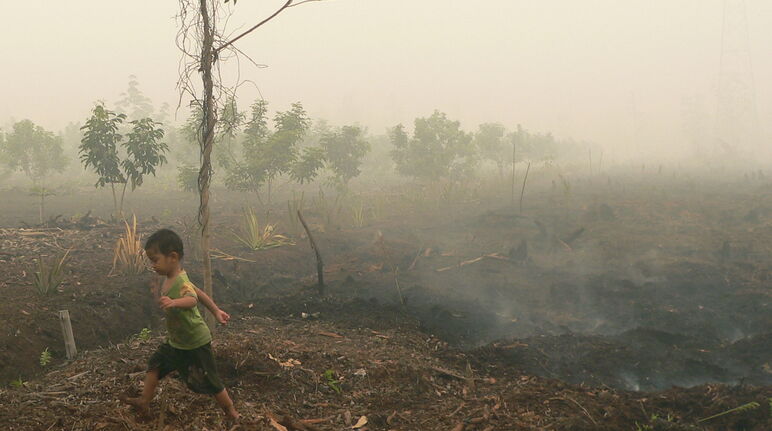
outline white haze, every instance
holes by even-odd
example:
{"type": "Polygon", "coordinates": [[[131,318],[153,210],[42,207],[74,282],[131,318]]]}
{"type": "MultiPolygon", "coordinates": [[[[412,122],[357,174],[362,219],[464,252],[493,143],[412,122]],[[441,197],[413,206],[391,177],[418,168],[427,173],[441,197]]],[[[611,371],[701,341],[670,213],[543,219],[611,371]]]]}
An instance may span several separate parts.
{"type": "MultiPolygon", "coordinates": [[[[482,122],[500,122],[512,128],[519,123],[530,129],[593,142],[614,154],[683,154],[686,147],[683,125],[683,98],[696,98],[709,118],[704,127],[713,127],[722,29],[723,0],[488,0],[328,0],[295,7],[237,45],[267,69],[257,69],[245,61],[241,63],[241,77],[254,81],[273,108],[284,108],[294,101],[302,101],[311,115],[337,124],[359,123],[380,134],[386,127],[442,109],[470,130],[482,122]]],[[[94,101],[115,102],[126,87],[129,74],[137,75],[141,89],[158,106],[164,101],[176,106],[176,84],[179,55],[175,45],[177,1],[140,0],[122,2],[87,0],[36,2],[3,0],[1,5],[0,50],[3,56],[0,89],[0,125],[27,117],[49,129],[59,130],[69,122],[83,121],[94,101]]],[[[772,1],[747,0],[749,43],[755,77],[756,99],[762,130],[768,131],[772,107],[772,1]]],[[[279,6],[283,0],[240,0],[229,27],[233,32],[255,22],[279,6]]],[[[239,95],[243,107],[258,97],[254,87],[244,86],[239,95]]]]}

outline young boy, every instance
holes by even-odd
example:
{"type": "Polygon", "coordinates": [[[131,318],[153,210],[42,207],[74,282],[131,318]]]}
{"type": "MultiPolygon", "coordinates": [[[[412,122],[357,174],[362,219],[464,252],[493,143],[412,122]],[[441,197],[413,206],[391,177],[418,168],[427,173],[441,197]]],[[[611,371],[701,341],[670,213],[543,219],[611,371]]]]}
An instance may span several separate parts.
{"type": "Polygon", "coordinates": [[[159,306],[165,312],[168,335],[168,339],[149,359],[142,395],[137,398],[123,398],[124,402],[133,406],[143,415],[147,414],[159,380],[176,370],[189,388],[197,393],[212,395],[231,421],[238,419],[239,415],[218,376],[211,348],[211,334],[197,308],[199,297],[219,322],[225,324],[230,316],[218,308],[210,298],[191,283],[181,265],[181,261],[184,255],[182,241],[178,235],[169,229],[161,229],[150,236],[145,243],[145,250],[155,272],[165,277],[158,299],[159,306]]]}

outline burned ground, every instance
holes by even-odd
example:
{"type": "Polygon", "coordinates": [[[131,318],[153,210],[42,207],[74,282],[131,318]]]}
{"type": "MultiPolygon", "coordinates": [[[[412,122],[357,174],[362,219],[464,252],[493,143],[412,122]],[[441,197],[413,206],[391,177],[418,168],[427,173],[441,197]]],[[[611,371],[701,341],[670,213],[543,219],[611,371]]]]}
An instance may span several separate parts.
{"type": "MultiPolygon", "coordinates": [[[[772,425],[768,402],[772,394],[769,289],[772,252],[772,203],[765,183],[695,186],[691,181],[653,181],[575,185],[571,193],[546,186],[529,194],[522,212],[487,196],[441,205],[420,204],[421,199],[386,200],[380,215],[355,228],[343,211],[334,224],[310,207],[306,213],[326,261],[327,297],[316,296],[314,258],[304,238],[295,238],[296,245],[255,252],[243,250],[229,237],[237,222],[237,208],[220,206],[215,231],[215,299],[234,316],[230,326],[217,330],[215,348],[225,381],[253,429],[273,429],[270,417],[290,428],[342,429],[366,415],[370,429],[690,429],[702,418],[755,401],[760,407],[700,423],[698,429],[768,429],[772,425]],[[398,304],[397,282],[407,305],[398,304]]],[[[0,339],[1,376],[6,382],[21,377],[23,387],[3,389],[1,419],[15,429],[159,429],[159,420],[175,430],[188,415],[199,429],[216,429],[220,420],[209,400],[195,397],[170,380],[155,405],[155,420],[143,424],[115,401],[122,392],[138,390],[143,364],[159,339],[143,341],[131,337],[145,327],[159,328],[153,305],[147,301],[147,277],[108,277],[120,225],[104,225],[19,228],[16,220],[3,219],[0,285],[6,299],[0,307],[3,316],[10,316],[0,339]],[[62,291],[42,298],[34,293],[30,280],[33,258],[73,248],[62,291]],[[70,309],[81,358],[66,364],[56,310],[70,309]],[[54,362],[46,367],[36,364],[42,349],[53,352],[54,362]]],[[[167,226],[185,230],[180,220],[151,209],[138,197],[141,232],[167,226]]],[[[192,215],[192,203],[175,197],[173,213],[192,215]]],[[[187,265],[194,282],[200,282],[200,268],[192,251],[187,265]]],[[[62,213],[86,212],[60,203],[62,213]]]]}

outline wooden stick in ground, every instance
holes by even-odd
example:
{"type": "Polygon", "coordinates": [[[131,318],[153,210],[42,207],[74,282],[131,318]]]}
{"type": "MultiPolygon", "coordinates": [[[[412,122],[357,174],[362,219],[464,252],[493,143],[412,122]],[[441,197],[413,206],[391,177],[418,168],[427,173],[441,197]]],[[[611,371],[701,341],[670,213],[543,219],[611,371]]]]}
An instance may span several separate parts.
{"type": "Polygon", "coordinates": [[[66,356],[68,360],[72,360],[76,357],[77,353],[75,342],[68,310],[59,310],[59,316],[65,342],[66,356]]]}
{"type": "Polygon", "coordinates": [[[310,245],[316,256],[318,279],[318,292],[321,297],[325,294],[325,289],[323,271],[323,261],[314,239],[300,211],[301,210],[297,210],[297,214],[300,221],[309,239],[310,245]]]}
{"type": "Polygon", "coordinates": [[[519,212],[522,213],[522,207],[524,191],[530,168],[531,163],[529,162],[527,166],[527,169],[524,178],[521,190],[519,205],[519,212]]]}

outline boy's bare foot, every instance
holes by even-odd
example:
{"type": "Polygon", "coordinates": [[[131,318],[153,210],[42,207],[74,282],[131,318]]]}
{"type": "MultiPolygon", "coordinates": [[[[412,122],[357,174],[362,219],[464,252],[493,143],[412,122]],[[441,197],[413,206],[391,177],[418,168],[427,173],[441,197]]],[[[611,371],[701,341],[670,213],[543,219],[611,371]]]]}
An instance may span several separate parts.
{"type": "Polygon", "coordinates": [[[242,421],[242,417],[234,410],[233,410],[227,414],[225,424],[226,422],[226,429],[229,431],[233,431],[241,429],[242,421]]]}
{"type": "Polygon", "coordinates": [[[136,397],[128,397],[124,395],[119,397],[120,401],[132,406],[142,417],[149,417],[149,403],[144,401],[142,398],[136,397]]]}

